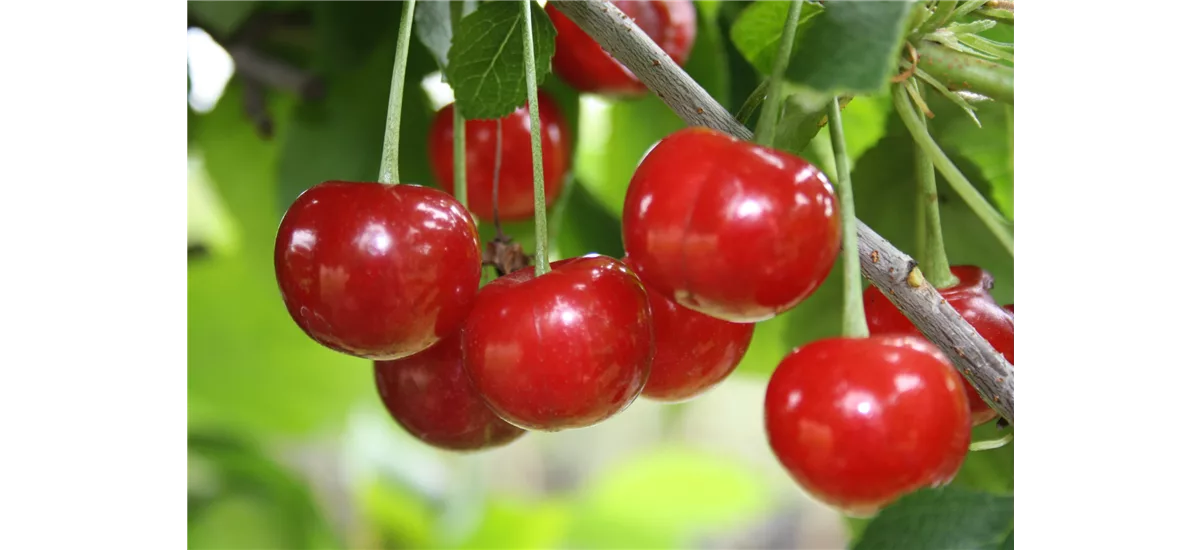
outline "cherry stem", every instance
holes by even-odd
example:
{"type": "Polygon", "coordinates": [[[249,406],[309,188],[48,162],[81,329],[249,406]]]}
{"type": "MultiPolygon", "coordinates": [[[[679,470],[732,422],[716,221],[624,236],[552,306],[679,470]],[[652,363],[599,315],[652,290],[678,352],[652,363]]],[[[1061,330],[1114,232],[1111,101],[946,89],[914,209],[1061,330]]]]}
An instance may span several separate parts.
{"type": "Polygon", "coordinates": [[[454,108],[453,113],[453,151],[454,173],[454,196],[465,207],[468,203],[467,178],[466,167],[465,119],[458,110],[454,108]]]}
{"type": "MultiPolygon", "coordinates": [[[[955,285],[958,281],[951,271],[945,248],[941,224],[935,170],[929,155],[921,147],[916,147],[914,153],[916,177],[919,197],[922,233],[919,237],[923,245],[919,247],[918,261],[921,262],[922,272],[928,282],[936,288],[942,289],[955,285]]],[[[923,128],[926,124],[923,119],[920,122],[923,128]]]]}
{"type": "Polygon", "coordinates": [[[496,119],[496,141],[494,166],[492,187],[493,222],[495,226],[497,237],[504,241],[504,235],[498,209],[499,193],[499,182],[502,158],[502,119],[496,119]]]}
{"type": "Polygon", "coordinates": [[[799,19],[802,11],[804,0],[792,0],[779,43],[777,53],[770,78],[766,95],[766,103],[760,115],[756,129],[756,142],[762,146],[771,147],[774,139],[782,102],[781,94],[785,71],[789,63],[792,51],[799,19]]]}
{"type": "MultiPolygon", "coordinates": [[[[453,109],[453,152],[454,174],[454,196],[464,206],[468,206],[468,190],[467,186],[465,128],[466,120],[457,109],[453,109]]],[[[458,28],[458,24],[462,14],[462,5],[458,2],[451,2],[449,7],[451,20],[452,32],[458,28]]]]}
{"type": "Polygon", "coordinates": [[[984,440],[970,443],[969,448],[970,451],[980,451],[996,449],[1004,446],[1013,441],[1015,435],[1011,432],[1000,438],[989,440],[984,440]]]}
{"type": "Polygon", "coordinates": [[[531,9],[531,0],[523,0],[523,15],[525,25],[524,42],[524,56],[530,123],[534,184],[535,234],[535,274],[539,276],[549,272],[547,219],[541,141],[541,128],[537,97],[537,85],[531,9]]]}
{"type": "Polygon", "coordinates": [[[869,336],[869,332],[866,321],[863,301],[862,278],[858,248],[857,221],[855,212],[850,170],[850,161],[845,141],[838,98],[834,97],[827,107],[828,128],[833,151],[837,175],[836,179],[843,237],[842,258],[844,271],[843,320],[843,336],[852,338],[869,336]]]}
{"type": "Polygon", "coordinates": [[[399,143],[402,107],[406,67],[416,0],[406,0],[399,33],[390,90],[382,156],[379,174],[379,182],[387,184],[397,184],[399,176],[399,143]]]}
{"type": "Polygon", "coordinates": [[[936,6],[930,17],[920,28],[918,32],[923,34],[935,31],[945,25],[953,14],[959,2],[951,0],[940,0],[934,2],[936,6]]]}
{"type": "Polygon", "coordinates": [[[923,121],[914,108],[906,93],[900,87],[895,87],[892,94],[897,113],[920,149],[928,155],[937,171],[942,174],[951,187],[963,200],[1001,243],[1011,256],[1014,252],[1013,236],[1008,226],[1008,222],[967,179],[937,144],[927,130],[923,121]]]}

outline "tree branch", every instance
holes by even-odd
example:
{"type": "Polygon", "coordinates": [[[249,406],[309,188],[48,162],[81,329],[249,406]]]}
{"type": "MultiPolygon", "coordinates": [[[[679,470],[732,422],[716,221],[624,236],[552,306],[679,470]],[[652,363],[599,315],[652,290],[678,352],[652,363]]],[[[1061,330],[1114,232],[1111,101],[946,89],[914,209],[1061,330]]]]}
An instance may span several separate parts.
{"type": "MultiPolygon", "coordinates": [[[[869,227],[858,220],[859,253],[863,274],[885,294],[914,324],[928,339],[940,348],[997,412],[1011,424],[1014,419],[1014,368],[925,281],[912,258],[892,245],[869,227]]],[[[640,29],[607,0],[550,0],[554,5],[632,72],[690,125],[709,127],[745,140],[753,139],[751,131],[742,125],[698,84],[640,29]]]]}

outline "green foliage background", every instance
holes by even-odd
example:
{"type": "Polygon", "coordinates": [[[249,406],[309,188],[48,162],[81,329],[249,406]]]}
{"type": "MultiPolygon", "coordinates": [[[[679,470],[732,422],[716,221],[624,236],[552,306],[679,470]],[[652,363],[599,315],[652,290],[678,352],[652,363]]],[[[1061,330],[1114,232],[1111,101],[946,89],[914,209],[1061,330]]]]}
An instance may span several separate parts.
{"type": "MultiPolygon", "coordinates": [[[[583,480],[566,490],[486,490],[491,454],[456,457],[422,449],[387,418],[374,393],[369,363],[331,352],[310,341],[287,317],[275,284],[271,251],[282,210],[302,191],[326,179],[375,180],[401,4],[396,2],[189,2],[189,15],[221,39],[228,38],[249,18],[263,11],[298,15],[308,22],[298,31],[267,35],[259,49],[319,75],[327,85],[323,98],[306,101],[285,91],[269,90],[266,104],[275,126],[272,138],[261,138],[245,116],[245,81],[235,75],[215,108],[202,114],[189,109],[189,244],[206,250],[188,261],[189,548],[542,548],[691,547],[720,534],[746,531],[806,497],[768,462],[758,463],[698,443],[673,422],[703,408],[730,405],[706,396],[685,405],[652,406],[669,429],[588,470],[583,480]],[[315,475],[305,459],[333,456],[333,474],[315,475]],[[335,479],[338,489],[323,488],[320,479],[335,479]]],[[[576,147],[566,191],[550,211],[553,259],[594,252],[621,256],[620,213],[628,180],[650,145],[685,125],[654,95],[622,102],[581,97],[550,74],[543,84],[565,111],[576,147]]],[[[903,250],[914,250],[916,237],[913,146],[885,95],[855,97],[844,110],[859,218],[903,250]]],[[[696,46],[685,69],[732,113],[746,101],[773,57],[787,3],[699,1],[696,46]]],[[[980,128],[952,104],[934,97],[931,132],[969,179],[1011,219],[1013,212],[1012,108],[995,104],[979,105],[980,128]]],[[[839,332],[841,280],[834,275],[801,307],[757,326],[751,350],[729,383],[761,388],[775,365],[792,348],[839,332]]],[[[960,519],[958,523],[982,525],[970,544],[1012,543],[1013,444],[997,450],[972,453],[946,498],[956,504],[975,502],[993,516],[960,519]]],[[[941,186],[942,214],[950,262],[980,265],[996,276],[994,295],[1001,304],[1013,301],[1013,261],[952,191],[941,186]]],[[[401,131],[401,180],[432,186],[425,138],[435,107],[420,81],[440,65],[416,39],[410,53],[401,131]]],[[[761,395],[755,388],[735,404],[745,410],[723,428],[749,434],[743,454],[770,458],[760,426],[761,395]]],[[[543,457],[556,451],[549,438],[571,438],[579,455],[604,454],[600,438],[556,434],[519,441],[524,456],[543,457]]],[[[931,497],[866,530],[862,545],[873,548],[890,538],[888,529],[910,528],[931,497]]],[[[831,173],[827,130],[785,144],[831,173]]],[[[851,85],[829,81],[827,65],[807,65],[801,36],[790,74],[838,90],[851,85]]],[[[532,222],[505,227],[532,251],[532,222]]],[[[796,96],[783,121],[803,119],[804,96],[796,96]]],[[[865,522],[848,522],[855,537],[865,522]]],[[[491,238],[491,226],[480,224],[484,239],[491,238]]],[[[927,540],[952,543],[932,532],[927,540]]],[[[995,436],[985,426],[976,437],[995,436]]]]}

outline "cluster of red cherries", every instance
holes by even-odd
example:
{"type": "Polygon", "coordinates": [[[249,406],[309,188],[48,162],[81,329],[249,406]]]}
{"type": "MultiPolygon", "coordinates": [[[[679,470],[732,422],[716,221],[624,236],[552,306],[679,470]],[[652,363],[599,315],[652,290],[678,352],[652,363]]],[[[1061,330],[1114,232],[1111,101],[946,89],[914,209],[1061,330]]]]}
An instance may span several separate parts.
{"type": "MultiPolygon", "coordinates": [[[[643,159],[630,182],[621,222],[626,254],[621,260],[595,254],[552,262],[550,271],[537,277],[533,267],[520,268],[481,287],[481,245],[472,213],[482,219],[519,220],[534,214],[529,114],[524,107],[502,120],[501,158],[496,159],[496,121],[467,121],[468,207],[440,189],[415,185],[328,181],[303,192],[288,209],[278,230],[274,259],[281,296],[292,318],[312,339],[333,350],[373,361],[378,394],[395,421],[416,438],[441,449],[467,451],[503,446],[531,430],[554,431],[592,426],[619,413],[640,396],[672,403],[695,398],[727,378],[746,354],[756,324],[799,305],[825,281],[842,247],[839,207],[829,180],[806,160],[704,128],[687,128],[662,139],[643,159]],[[493,168],[501,160],[497,203],[493,204],[493,168]]],[[[966,455],[972,426],[995,417],[946,358],[874,287],[865,293],[871,337],[826,339],[797,348],[782,361],[768,384],[764,416],[770,446],[790,474],[813,496],[848,513],[868,513],[909,491],[950,481],[966,455]]],[[[551,5],[547,9],[558,30],[555,71],[580,91],[626,97],[645,92],[636,78],[551,5]]],[[[989,297],[990,276],[978,268],[956,267],[959,284],[942,293],[1011,362],[1014,317],[989,297]]],[[[679,63],[685,63],[696,29],[691,2],[616,2],[679,63]]],[[[570,134],[551,96],[539,94],[547,203],[558,195],[570,163],[570,134]]],[[[428,136],[437,185],[449,190],[452,180],[452,104],[438,113],[428,136]]]]}

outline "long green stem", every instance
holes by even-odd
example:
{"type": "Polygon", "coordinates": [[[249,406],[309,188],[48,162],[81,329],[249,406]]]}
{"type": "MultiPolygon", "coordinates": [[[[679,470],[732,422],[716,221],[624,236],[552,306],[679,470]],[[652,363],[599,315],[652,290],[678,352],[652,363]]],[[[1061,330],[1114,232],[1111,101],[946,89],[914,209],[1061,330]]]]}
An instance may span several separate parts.
{"type": "Polygon", "coordinates": [[[550,268],[548,258],[548,234],[541,140],[541,128],[537,97],[537,85],[531,7],[531,0],[523,0],[525,30],[524,37],[524,58],[530,121],[534,183],[535,229],[535,274],[539,276],[549,272],[550,268]]]}
{"type": "Polygon", "coordinates": [[[399,33],[390,90],[379,176],[379,182],[390,184],[398,183],[399,165],[399,142],[405,75],[416,0],[406,0],[399,33]]]}
{"type": "Polygon", "coordinates": [[[835,96],[827,108],[829,133],[833,150],[837,176],[837,186],[843,237],[842,250],[842,258],[844,271],[843,322],[843,337],[865,337],[869,335],[863,304],[862,278],[858,251],[857,220],[855,212],[850,170],[850,161],[846,146],[838,100],[835,96]]]}
{"type": "Polygon", "coordinates": [[[920,33],[926,33],[934,31],[943,26],[947,22],[957,6],[958,2],[951,0],[942,0],[933,2],[936,4],[933,14],[919,30],[920,33]]]}
{"type": "Polygon", "coordinates": [[[454,196],[464,206],[468,205],[467,177],[466,169],[465,119],[456,108],[453,113],[453,152],[454,174],[454,196]]]}
{"type": "MultiPolygon", "coordinates": [[[[945,248],[941,224],[935,170],[929,155],[921,147],[916,147],[914,153],[916,177],[918,185],[919,199],[923,205],[920,211],[924,219],[922,223],[923,233],[920,237],[924,244],[918,259],[922,266],[922,273],[934,288],[946,288],[958,283],[957,279],[951,272],[945,248]]],[[[926,123],[923,118],[921,123],[924,128],[926,123]]],[[[903,93],[899,89],[896,93],[903,93]]]]}
{"type": "Polygon", "coordinates": [[[1014,104],[1014,68],[966,54],[929,41],[922,41],[915,46],[919,56],[918,66],[934,77],[944,82],[950,90],[966,90],[987,96],[995,100],[1009,104],[1014,104]]]}
{"type": "Polygon", "coordinates": [[[963,200],[1002,244],[1011,256],[1014,252],[1013,235],[1009,229],[1007,221],[967,179],[932,138],[904,91],[899,88],[893,88],[893,98],[897,113],[920,149],[924,151],[932,161],[934,166],[963,200]]]}
{"type": "MultiPolygon", "coordinates": [[[[458,110],[454,108],[453,115],[453,155],[454,177],[454,196],[464,207],[468,205],[467,175],[466,170],[465,119],[458,110]]],[[[462,3],[453,1],[449,4],[451,20],[452,32],[457,29],[462,12],[462,3]]]]}
{"type": "Polygon", "coordinates": [[[760,115],[755,134],[757,143],[768,147],[772,146],[780,113],[782,86],[786,69],[790,60],[799,19],[802,11],[804,0],[792,0],[782,34],[780,38],[778,52],[774,61],[773,70],[769,82],[765,105],[760,115]]]}

